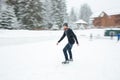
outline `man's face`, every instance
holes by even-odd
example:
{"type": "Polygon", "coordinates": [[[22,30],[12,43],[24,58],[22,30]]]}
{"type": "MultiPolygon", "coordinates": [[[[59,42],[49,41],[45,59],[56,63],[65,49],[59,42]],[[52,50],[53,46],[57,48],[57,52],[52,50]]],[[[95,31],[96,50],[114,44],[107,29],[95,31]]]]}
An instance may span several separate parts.
{"type": "Polygon", "coordinates": [[[64,26],[64,30],[67,30],[69,28],[66,26],[64,26]]]}

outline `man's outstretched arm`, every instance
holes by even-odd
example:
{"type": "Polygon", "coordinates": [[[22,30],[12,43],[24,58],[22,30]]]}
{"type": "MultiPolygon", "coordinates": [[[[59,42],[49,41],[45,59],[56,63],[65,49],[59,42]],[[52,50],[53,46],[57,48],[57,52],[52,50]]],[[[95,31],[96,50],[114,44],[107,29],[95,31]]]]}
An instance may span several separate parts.
{"type": "Polygon", "coordinates": [[[60,39],[57,43],[58,46],[58,42],[59,43],[63,40],[66,35],[65,36],[65,31],[60,39]]]}

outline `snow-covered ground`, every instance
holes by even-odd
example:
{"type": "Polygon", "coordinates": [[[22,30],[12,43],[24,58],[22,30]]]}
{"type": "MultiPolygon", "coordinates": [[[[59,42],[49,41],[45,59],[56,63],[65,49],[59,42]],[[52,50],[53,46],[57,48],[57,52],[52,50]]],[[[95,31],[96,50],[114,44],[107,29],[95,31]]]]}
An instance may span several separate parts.
{"type": "Polygon", "coordinates": [[[112,41],[108,36],[107,38],[103,36],[104,34],[104,30],[100,30],[95,29],[91,30],[80,30],[74,31],[76,34],[78,38],[79,42],[80,45],[78,46],[75,44],[72,50],[73,52],[74,62],[69,63],[71,64],[65,65],[64,65],[60,63],[64,60],[64,56],[62,50],[65,45],[68,39],[64,39],[58,46],[56,44],[59,39],[63,33],[63,31],[34,31],[20,30],[16,31],[0,30],[0,80],[120,80],[120,42],[117,42],[117,38],[115,37],[112,41]],[[89,37],[91,33],[93,35],[93,39],[91,41],[89,37]]]}

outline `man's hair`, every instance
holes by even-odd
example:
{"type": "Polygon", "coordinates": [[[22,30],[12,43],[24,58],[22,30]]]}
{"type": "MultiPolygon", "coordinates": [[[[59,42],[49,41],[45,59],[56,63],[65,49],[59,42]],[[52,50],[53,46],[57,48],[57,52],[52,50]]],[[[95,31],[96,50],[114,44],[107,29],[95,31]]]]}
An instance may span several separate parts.
{"type": "Polygon", "coordinates": [[[64,23],[63,26],[67,26],[68,28],[68,23],[64,23]]]}

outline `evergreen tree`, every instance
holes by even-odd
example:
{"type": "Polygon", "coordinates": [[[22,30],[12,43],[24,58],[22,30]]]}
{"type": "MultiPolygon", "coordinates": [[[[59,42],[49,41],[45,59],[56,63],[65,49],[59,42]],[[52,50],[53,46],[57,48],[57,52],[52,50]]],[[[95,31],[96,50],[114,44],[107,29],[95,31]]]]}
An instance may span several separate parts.
{"type": "Polygon", "coordinates": [[[42,3],[38,0],[25,0],[18,2],[19,7],[18,5],[17,7],[19,8],[17,13],[16,13],[18,17],[18,19],[23,25],[26,29],[28,29],[41,28],[42,26],[42,6],[41,8],[42,3]]]}
{"type": "Polygon", "coordinates": [[[60,11],[61,9],[61,15],[60,13],[61,17],[61,21],[63,25],[64,22],[67,22],[67,15],[68,17],[66,10],[67,12],[66,5],[66,1],[65,0],[61,0],[61,6],[60,11]]]}
{"type": "Polygon", "coordinates": [[[52,14],[52,18],[53,24],[60,26],[58,27],[61,28],[63,23],[64,23],[66,16],[66,7],[65,0],[52,0],[52,10],[53,10],[52,14]]]}
{"type": "Polygon", "coordinates": [[[42,10],[43,10],[42,7],[42,2],[41,4],[40,0],[8,0],[8,2],[12,4],[13,6],[14,4],[14,8],[16,16],[18,21],[21,26],[21,28],[27,29],[31,29],[40,28],[43,26],[43,20],[42,15],[43,17],[42,10]]]}
{"type": "Polygon", "coordinates": [[[0,29],[2,27],[1,24],[1,0],[0,1],[0,29]]]}
{"type": "Polygon", "coordinates": [[[50,29],[51,28],[53,24],[52,15],[52,7],[51,0],[44,0],[43,3],[43,9],[45,10],[42,11],[43,15],[43,23],[46,28],[50,29]],[[48,5],[49,5],[49,6],[48,7],[48,5]]]}
{"type": "Polygon", "coordinates": [[[6,0],[6,3],[10,5],[15,5],[17,3],[15,2],[19,0],[6,0]]]}
{"type": "Polygon", "coordinates": [[[70,18],[69,17],[70,21],[69,19],[70,22],[75,22],[77,19],[76,14],[74,8],[71,9],[70,18]]]}
{"type": "Polygon", "coordinates": [[[15,20],[17,19],[15,15],[13,7],[9,5],[5,4],[6,7],[2,10],[1,11],[0,24],[0,25],[2,28],[11,29],[18,27],[18,26],[15,25],[17,21],[15,20]]]}
{"type": "Polygon", "coordinates": [[[2,1],[0,0],[0,13],[1,11],[1,7],[2,1]]]}
{"type": "Polygon", "coordinates": [[[89,22],[89,19],[92,14],[91,8],[90,8],[88,4],[83,4],[80,9],[79,18],[85,20],[83,21],[89,22]]]}

